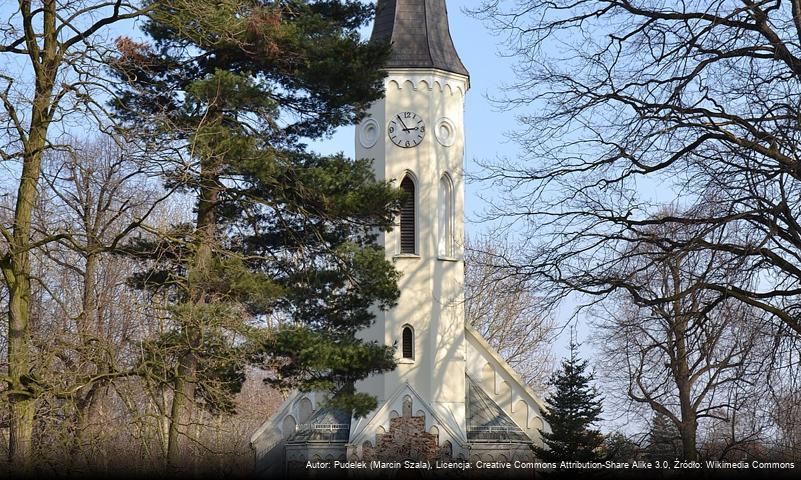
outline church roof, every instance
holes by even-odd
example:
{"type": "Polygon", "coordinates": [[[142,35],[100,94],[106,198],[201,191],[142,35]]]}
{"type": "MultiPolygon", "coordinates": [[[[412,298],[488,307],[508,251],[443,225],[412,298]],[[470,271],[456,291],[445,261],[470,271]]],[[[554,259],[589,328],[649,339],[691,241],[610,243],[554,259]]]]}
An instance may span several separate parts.
{"type": "Polygon", "coordinates": [[[330,408],[323,408],[315,412],[306,424],[298,425],[297,430],[288,440],[287,443],[320,442],[347,442],[349,438],[351,418],[350,414],[341,410],[330,408]]]}
{"type": "Polygon", "coordinates": [[[470,75],[458,56],[450,34],[445,0],[377,0],[376,17],[371,39],[392,43],[393,51],[386,67],[409,68],[434,68],[462,75],[470,75]]]}
{"type": "Polygon", "coordinates": [[[467,433],[468,441],[475,442],[508,443],[524,442],[531,443],[530,439],[504,411],[480,386],[467,375],[467,433]]]}

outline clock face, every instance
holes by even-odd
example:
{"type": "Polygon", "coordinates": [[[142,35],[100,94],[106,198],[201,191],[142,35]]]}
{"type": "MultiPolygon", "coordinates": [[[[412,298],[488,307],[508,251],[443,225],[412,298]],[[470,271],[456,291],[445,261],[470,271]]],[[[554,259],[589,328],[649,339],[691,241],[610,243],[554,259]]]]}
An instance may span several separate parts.
{"type": "Polygon", "coordinates": [[[410,148],[415,147],[421,143],[425,134],[425,125],[421,117],[415,113],[411,112],[400,112],[390,119],[388,130],[388,134],[391,140],[397,145],[404,148],[410,148]]]}

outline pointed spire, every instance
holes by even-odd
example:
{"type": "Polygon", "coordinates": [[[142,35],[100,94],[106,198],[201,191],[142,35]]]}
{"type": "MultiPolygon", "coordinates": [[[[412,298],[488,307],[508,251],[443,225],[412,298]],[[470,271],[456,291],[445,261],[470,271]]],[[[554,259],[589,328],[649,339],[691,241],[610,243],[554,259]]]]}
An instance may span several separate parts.
{"type": "Polygon", "coordinates": [[[455,50],[449,30],[447,10],[444,0],[377,0],[376,17],[371,39],[378,41],[392,42],[393,52],[387,66],[402,68],[434,68],[462,75],[470,76],[455,50]]]}

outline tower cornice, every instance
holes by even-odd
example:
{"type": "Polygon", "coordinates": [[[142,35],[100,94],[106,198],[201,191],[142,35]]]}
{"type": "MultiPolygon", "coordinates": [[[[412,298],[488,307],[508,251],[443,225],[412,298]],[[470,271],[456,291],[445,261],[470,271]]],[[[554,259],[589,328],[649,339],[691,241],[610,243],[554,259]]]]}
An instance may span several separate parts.
{"type": "Polygon", "coordinates": [[[422,88],[426,88],[431,90],[438,86],[440,91],[444,91],[447,85],[450,89],[451,93],[457,93],[463,97],[470,88],[469,77],[438,69],[426,68],[392,68],[387,70],[387,80],[388,84],[395,83],[398,88],[403,88],[403,84],[407,81],[411,83],[415,90],[422,88]]]}

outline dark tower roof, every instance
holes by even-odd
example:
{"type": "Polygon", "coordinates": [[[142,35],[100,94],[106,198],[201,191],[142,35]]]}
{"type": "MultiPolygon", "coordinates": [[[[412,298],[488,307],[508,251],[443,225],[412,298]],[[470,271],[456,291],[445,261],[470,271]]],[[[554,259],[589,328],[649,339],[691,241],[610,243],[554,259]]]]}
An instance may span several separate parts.
{"type": "Polygon", "coordinates": [[[415,68],[434,68],[462,75],[469,76],[455,49],[449,30],[447,10],[444,0],[377,0],[376,17],[371,39],[379,41],[391,42],[394,50],[386,67],[415,68]]]}

